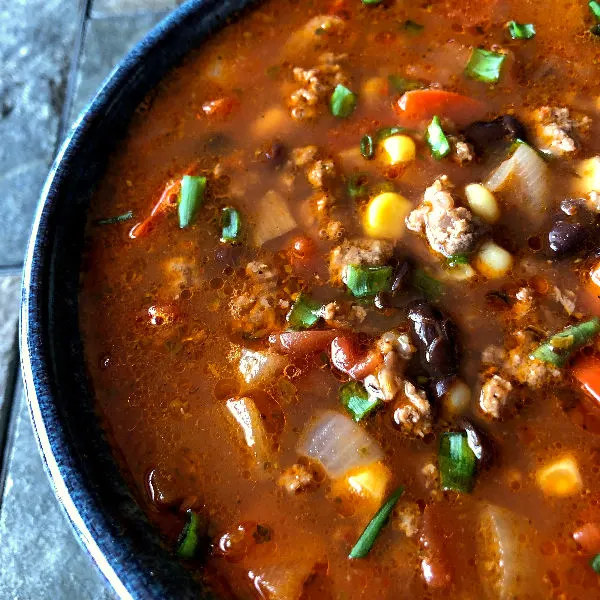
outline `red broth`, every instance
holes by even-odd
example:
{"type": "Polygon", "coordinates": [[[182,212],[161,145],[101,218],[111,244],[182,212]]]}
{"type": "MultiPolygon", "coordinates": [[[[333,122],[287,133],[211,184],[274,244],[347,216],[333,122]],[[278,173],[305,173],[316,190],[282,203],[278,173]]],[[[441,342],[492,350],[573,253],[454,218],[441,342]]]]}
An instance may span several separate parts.
{"type": "MultiPolygon", "coordinates": [[[[139,107],[97,190],[90,211],[80,304],[85,353],[100,416],[138,501],[177,556],[181,531],[192,512],[201,524],[197,556],[186,562],[223,597],[284,599],[333,598],[597,598],[600,582],[591,562],[600,551],[598,321],[598,214],[600,210],[600,37],[590,32],[596,19],[586,3],[557,0],[547,3],[506,1],[364,4],[358,0],[305,3],[269,0],[189,55],[139,107]],[[404,491],[365,557],[348,558],[366,525],[399,485],[404,491]],[[308,435],[325,418],[345,431],[341,438],[330,437],[324,454],[306,449],[308,435]],[[509,20],[536,28],[532,39],[512,39],[509,20]],[[183,194],[199,205],[187,227],[181,220],[183,194]],[[205,194],[186,187],[201,177],[207,178],[205,194]],[[507,176],[498,184],[497,166],[511,159],[507,176]],[[482,188],[464,188],[481,182],[494,190],[492,201],[482,188]],[[232,215],[243,220],[238,238],[232,215]]],[[[531,28],[512,28],[519,35],[531,35],[531,28]]]]}

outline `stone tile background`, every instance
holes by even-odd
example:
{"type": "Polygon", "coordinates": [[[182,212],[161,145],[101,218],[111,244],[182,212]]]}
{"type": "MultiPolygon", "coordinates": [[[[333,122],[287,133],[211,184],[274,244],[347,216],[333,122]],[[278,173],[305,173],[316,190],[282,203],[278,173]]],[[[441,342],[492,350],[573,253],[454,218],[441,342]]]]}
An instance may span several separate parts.
{"type": "Polygon", "coordinates": [[[120,58],[168,11],[180,4],[182,0],[0,0],[0,207],[3,217],[0,221],[0,598],[16,600],[114,600],[114,593],[109,590],[71,531],[44,472],[31,426],[20,377],[16,341],[22,264],[32,220],[40,191],[56,150],[70,125],[120,58]]]}

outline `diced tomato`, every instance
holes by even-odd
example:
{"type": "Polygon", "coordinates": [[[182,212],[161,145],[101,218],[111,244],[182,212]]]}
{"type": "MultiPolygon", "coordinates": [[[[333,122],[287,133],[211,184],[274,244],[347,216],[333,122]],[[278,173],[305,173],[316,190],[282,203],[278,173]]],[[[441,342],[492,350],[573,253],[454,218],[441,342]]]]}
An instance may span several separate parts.
{"type": "Polygon", "coordinates": [[[208,117],[217,118],[224,118],[230,115],[232,111],[236,108],[239,103],[239,99],[232,97],[225,97],[206,102],[202,106],[203,114],[208,117]]]}
{"type": "Polygon", "coordinates": [[[432,118],[436,115],[447,118],[459,125],[464,125],[482,118],[486,111],[484,104],[469,97],[453,92],[435,89],[427,89],[423,90],[415,90],[407,92],[395,103],[394,107],[399,118],[400,125],[409,127],[417,125],[432,118]]]}
{"type": "Polygon", "coordinates": [[[272,334],[269,338],[269,342],[276,351],[286,354],[308,354],[326,350],[329,345],[338,334],[337,330],[310,330],[308,331],[287,331],[277,334],[272,334]]]}
{"type": "Polygon", "coordinates": [[[450,555],[452,550],[449,543],[447,530],[452,528],[455,520],[447,517],[451,516],[448,508],[439,503],[435,503],[427,506],[424,511],[422,531],[420,540],[425,553],[421,564],[423,577],[428,587],[437,589],[450,587],[453,578],[450,555]]]}
{"type": "Polygon", "coordinates": [[[331,342],[331,357],[333,365],[341,371],[349,375],[354,379],[359,380],[363,379],[373,372],[382,363],[383,358],[380,352],[370,352],[366,354],[360,352],[354,340],[351,336],[338,336],[331,342]]]}
{"type": "Polygon", "coordinates": [[[175,207],[177,202],[177,195],[179,194],[181,187],[180,181],[169,180],[166,185],[158,201],[154,206],[149,216],[143,221],[135,225],[130,231],[129,235],[133,240],[148,233],[152,227],[156,217],[164,213],[170,208],[175,207]]]}
{"type": "Polygon", "coordinates": [[[586,392],[597,402],[600,409],[600,358],[596,356],[585,356],[578,359],[573,366],[573,374],[575,378],[586,392]]]}
{"type": "Polygon", "coordinates": [[[573,533],[573,539],[582,547],[584,551],[592,555],[600,553],[600,524],[593,522],[588,522],[573,533]]]}

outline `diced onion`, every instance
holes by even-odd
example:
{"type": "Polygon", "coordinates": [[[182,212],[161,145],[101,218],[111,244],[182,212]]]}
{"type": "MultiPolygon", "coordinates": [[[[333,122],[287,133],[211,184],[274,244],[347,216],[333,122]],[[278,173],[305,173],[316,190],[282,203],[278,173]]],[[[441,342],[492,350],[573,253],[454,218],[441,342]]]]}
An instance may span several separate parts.
{"type": "Polygon", "coordinates": [[[580,492],[583,486],[582,480],[576,460],[571,455],[560,459],[548,465],[537,471],[536,476],[537,483],[546,496],[551,496],[564,497],[576,494],[580,492]]]}
{"type": "Polygon", "coordinates": [[[284,357],[273,352],[267,351],[255,351],[247,349],[242,349],[238,367],[239,373],[244,382],[250,385],[257,385],[272,378],[282,370],[287,362],[284,357]]]}
{"type": "Polygon", "coordinates": [[[534,149],[521,142],[511,157],[502,163],[490,176],[485,184],[486,188],[493,192],[500,191],[513,186],[518,198],[519,206],[523,208],[532,219],[539,221],[547,209],[547,200],[549,193],[549,170],[547,165],[534,149]]]}
{"type": "Polygon", "coordinates": [[[257,205],[254,233],[254,239],[255,245],[259,247],[270,241],[279,237],[293,230],[297,224],[289,210],[285,199],[276,192],[271,189],[262,199],[258,201],[257,205]]]}
{"type": "Polygon", "coordinates": [[[357,424],[348,417],[339,413],[331,411],[326,411],[320,415],[318,419],[310,424],[300,439],[297,449],[299,454],[320,461],[328,476],[334,479],[342,477],[351,470],[368,465],[383,458],[383,452],[375,441],[357,424]]]}
{"type": "Polygon", "coordinates": [[[444,411],[449,417],[460,415],[466,412],[470,408],[472,394],[470,388],[464,381],[457,379],[443,397],[442,399],[442,403],[444,411]]]}

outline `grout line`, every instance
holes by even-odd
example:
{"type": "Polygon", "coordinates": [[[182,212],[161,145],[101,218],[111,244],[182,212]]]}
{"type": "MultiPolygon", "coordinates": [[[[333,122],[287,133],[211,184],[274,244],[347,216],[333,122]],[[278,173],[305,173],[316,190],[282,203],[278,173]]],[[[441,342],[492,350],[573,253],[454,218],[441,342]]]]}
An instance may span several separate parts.
{"type": "Polygon", "coordinates": [[[71,114],[77,82],[80,60],[84,43],[87,26],[87,22],[91,11],[92,0],[80,0],[79,18],[78,29],[75,37],[72,56],[65,91],[65,95],[58,127],[54,155],[59,150],[64,139],[71,125],[71,114]]]}
{"type": "Polygon", "coordinates": [[[21,275],[23,270],[23,264],[21,263],[16,264],[0,265],[0,277],[5,276],[21,275]]]}

